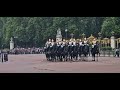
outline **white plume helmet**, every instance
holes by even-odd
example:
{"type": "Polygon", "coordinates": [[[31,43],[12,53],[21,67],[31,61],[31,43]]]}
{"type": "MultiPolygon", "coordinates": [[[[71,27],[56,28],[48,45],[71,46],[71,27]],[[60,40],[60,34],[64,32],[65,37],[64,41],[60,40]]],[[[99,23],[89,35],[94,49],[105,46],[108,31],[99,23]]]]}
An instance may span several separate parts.
{"type": "Polygon", "coordinates": [[[74,38],[73,41],[76,41],[74,38]]]}
{"type": "Polygon", "coordinates": [[[54,43],[54,42],[51,43],[53,47],[54,43]]]}
{"type": "Polygon", "coordinates": [[[82,42],[80,38],[79,46],[80,45],[82,45],[82,42]]]}
{"type": "Polygon", "coordinates": [[[53,38],[52,41],[53,42],[54,42],[53,38]]]}
{"type": "Polygon", "coordinates": [[[79,41],[81,42],[83,40],[80,39],[79,41]]]}
{"type": "Polygon", "coordinates": [[[59,41],[59,45],[60,44],[63,42],[59,41]]]}
{"type": "Polygon", "coordinates": [[[70,41],[69,44],[70,45],[73,43],[70,41]]]}
{"type": "Polygon", "coordinates": [[[84,43],[87,44],[87,40],[85,40],[84,43]]]}
{"type": "Polygon", "coordinates": [[[49,42],[51,42],[51,39],[49,39],[49,42]]]}
{"type": "Polygon", "coordinates": [[[65,45],[65,42],[63,42],[63,45],[65,45]]]}

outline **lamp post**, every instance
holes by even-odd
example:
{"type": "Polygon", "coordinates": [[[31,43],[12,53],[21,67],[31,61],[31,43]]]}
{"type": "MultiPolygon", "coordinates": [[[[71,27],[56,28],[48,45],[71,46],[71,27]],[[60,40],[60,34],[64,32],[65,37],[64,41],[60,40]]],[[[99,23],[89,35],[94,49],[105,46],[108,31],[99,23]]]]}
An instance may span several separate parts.
{"type": "Polygon", "coordinates": [[[83,33],[82,35],[84,39],[85,34],[83,33]]]}
{"type": "Polygon", "coordinates": [[[67,31],[69,30],[65,29],[66,35],[66,41],[67,39],[67,31]]]}
{"type": "Polygon", "coordinates": [[[101,32],[98,33],[99,37],[99,45],[101,51],[101,32]]]}
{"type": "Polygon", "coordinates": [[[82,34],[83,40],[84,41],[85,34],[84,33],[82,34]]]}
{"type": "Polygon", "coordinates": [[[14,35],[15,47],[17,47],[17,40],[15,40],[19,37],[15,36],[14,35]]]}
{"type": "Polygon", "coordinates": [[[114,31],[111,32],[112,36],[114,36],[114,31]]]}
{"type": "MultiPolygon", "coordinates": [[[[1,43],[1,54],[3,49],[3,44],[1,43]]],[[[0,39],[2,36],[2,32],[0,32],[0,39]]],[[[2,42],[2,40],[0,41],[2,42]]]]}

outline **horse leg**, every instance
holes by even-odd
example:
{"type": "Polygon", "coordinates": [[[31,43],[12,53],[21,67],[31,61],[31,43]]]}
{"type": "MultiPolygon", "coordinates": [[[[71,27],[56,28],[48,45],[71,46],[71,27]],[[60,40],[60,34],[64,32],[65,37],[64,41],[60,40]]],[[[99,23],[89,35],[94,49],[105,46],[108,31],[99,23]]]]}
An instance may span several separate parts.
{"type": "Polygon", "coordinates": [[[95,54],[92,54],[92,61],[95,61],[95,54]]]}
{"type": "Polygon", "coordinates": [[[70,62],[72,59],[72,55],[70,55],[70,62]]]}
{"type": "Polygon", "coordinates": [[[98,60],[98,53],[97,55],[97,62],[98,60]]]}
{"type": "Polygon", "coordinates": [[[67,54],[65,52],[65,61],[67,61],[67,54]]]}
{"type": "Polygon", "coordinates": [[[76,60],[78,60],[78,54],[76,52],[76,60]]]}
{"type": "Polygon", "coordinates": [[[94,55],[94,62],[95,60],[95,53],[94,55]]]}
{"type": "Polygon", "coordinates": [[[62,55],[62,61],[64,62],[65,61],[64,52],[62,55]]]}
{"type": "Polygon", "coordinates": [[[79,55],[79,60],[81,60],[81,52],[79,55]]]}
{"type": "Polygon", "coordinates": [[[86,54],[86,61],[88,61],[88,54],[86,54]]]}

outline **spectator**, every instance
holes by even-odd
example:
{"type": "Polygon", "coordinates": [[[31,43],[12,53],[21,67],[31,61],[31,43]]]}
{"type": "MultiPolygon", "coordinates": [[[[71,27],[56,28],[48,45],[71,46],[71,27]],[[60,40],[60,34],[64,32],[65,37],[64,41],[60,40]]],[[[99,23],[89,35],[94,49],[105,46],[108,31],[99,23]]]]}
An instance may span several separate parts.
{"type": "Polygon", "coordinates": [[[119,57],[119,49],[117,47],[115,50],[115,58],[116,56],[119,57]]]}

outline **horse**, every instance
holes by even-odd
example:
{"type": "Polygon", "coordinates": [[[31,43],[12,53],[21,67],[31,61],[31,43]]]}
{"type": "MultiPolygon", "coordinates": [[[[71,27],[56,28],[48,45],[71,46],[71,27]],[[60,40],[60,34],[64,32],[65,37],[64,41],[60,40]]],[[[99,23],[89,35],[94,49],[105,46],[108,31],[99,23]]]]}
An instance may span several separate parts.
{"type": "Polygon", "coordinates": [[[84,57],[88,58],[89,50],[89,45],[87,44],[86,43],[83,47],[83,53],[84,57]]]}
{"type": "Polygon", "coordinates": [[[74,47],[72,42],[72,45],[69,46],[69,54],[70,60],[71,62],[74,56],[73,55],[74,47]]]}
{"type": "Polygon", "coordinates": [[[82,60],[81,56],[82,58],[83,50],[83,45],[79,45],[78,52],[80,60],[81,58],[82,60]]]}
{"type": "Polygon", "coordinates": [[[73,58],[77,60],[78,60],[78,54],[79,44],[76,44],[73,48],[73,58]]]}
{"type": "Polygon", "coordinates": [[[95,61],[95,56],[97,53],[97,62],[98,60],[99,48],[98,44],[94,44],[96,45],[92,45],[91,54],[92,54],[92,58],[93,60],[91,61],[95,61]]]}
{"type": "Polygon", "coordinates": [[[69,53],[68,52],[69,48],[67,44],[65,44],[63,52],[64,56],[63,55],[64,61],[67,61],[68,59],[68,55],[69,53]]]}

